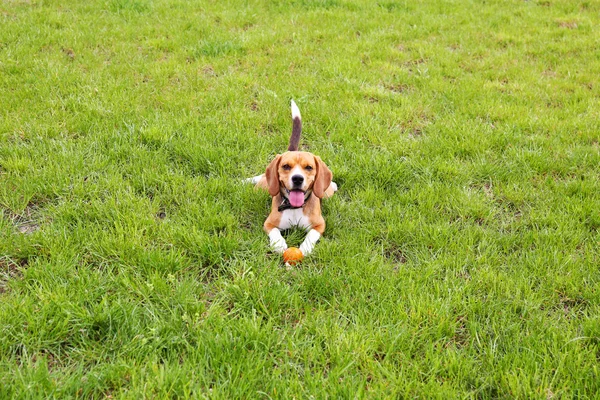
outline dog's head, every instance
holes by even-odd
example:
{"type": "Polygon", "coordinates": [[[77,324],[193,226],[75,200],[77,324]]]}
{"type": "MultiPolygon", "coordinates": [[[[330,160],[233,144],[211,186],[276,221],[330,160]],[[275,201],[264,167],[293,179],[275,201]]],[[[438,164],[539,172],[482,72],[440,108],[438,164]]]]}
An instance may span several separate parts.
{"type": "Polygon", "coordinates": [[[266,170],[266,177],[268,185],[268,189],[271,196],[275,196],[279,193],[288,198],[292,207],[299,207],[303,205],[305,200],[312,192],[319,198],[323,198],[325,191],[331,183],[332,179],[332,173],[322,160],[318,157],[308,152],[294,151],[290,151],[278,156],[270,163],[266,170]]]}

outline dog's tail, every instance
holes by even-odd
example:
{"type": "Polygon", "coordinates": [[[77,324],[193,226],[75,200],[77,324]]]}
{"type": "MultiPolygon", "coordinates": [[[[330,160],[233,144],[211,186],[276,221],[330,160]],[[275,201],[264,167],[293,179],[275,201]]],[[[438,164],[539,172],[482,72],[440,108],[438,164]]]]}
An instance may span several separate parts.
{"type": "Polygon", "coordinates": [[[291,110],[293,122],[293,126],[292,133],[289,144],[288,151],[298,151],[302,127],[301,117],[299,109],[293,100],[291,100],[291,110]]]}

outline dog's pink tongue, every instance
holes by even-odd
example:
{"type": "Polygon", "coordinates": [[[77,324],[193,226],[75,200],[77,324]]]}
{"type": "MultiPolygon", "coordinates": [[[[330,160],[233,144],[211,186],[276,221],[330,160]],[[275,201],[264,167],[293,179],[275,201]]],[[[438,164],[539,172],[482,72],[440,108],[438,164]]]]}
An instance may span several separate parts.
{"type": "Polygon", "coordinates": [[[289,198],[290,204],[294,207],[300,207],[303,205],[304,201],[304,194],[302,191],[298,190],[291,190],[289,194],[289,198]]]}

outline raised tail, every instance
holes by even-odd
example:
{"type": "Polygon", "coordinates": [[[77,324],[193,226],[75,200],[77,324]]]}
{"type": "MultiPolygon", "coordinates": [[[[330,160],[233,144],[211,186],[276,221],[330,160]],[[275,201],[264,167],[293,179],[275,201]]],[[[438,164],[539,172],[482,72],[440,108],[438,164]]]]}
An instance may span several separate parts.
{"type": "Polygon", "coordinates": [[[293,100],[291,100],[291,109],[293,122],[293,126],[292,133],[289,144],[288,151],[298,151],[302,127],[301,117],[299,109],[293,100]]]}

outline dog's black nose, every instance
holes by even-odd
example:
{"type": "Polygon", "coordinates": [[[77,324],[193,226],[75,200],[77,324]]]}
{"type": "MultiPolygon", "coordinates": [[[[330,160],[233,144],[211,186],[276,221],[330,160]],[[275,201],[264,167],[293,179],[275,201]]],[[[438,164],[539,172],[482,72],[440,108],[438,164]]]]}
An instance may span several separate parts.
{"type": "Polygon", "coordinates": [[[302,175],[295,175],[291,178],[294,186],[300,186],[303,184],[304,178],[302,175]]]}

